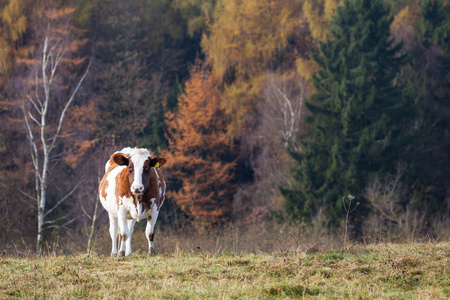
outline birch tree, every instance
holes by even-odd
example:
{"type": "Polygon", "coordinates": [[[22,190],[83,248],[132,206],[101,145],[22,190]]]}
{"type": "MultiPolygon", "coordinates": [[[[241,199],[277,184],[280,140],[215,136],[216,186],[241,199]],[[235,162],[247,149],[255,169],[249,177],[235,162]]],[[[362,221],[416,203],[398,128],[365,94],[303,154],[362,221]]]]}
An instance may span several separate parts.
{"type": "Polygon", "coordinates": [[[29,141],[32,163],[35,173],[35,194],[33,198],[36,202],[38,216],[37,233],[37,252],[41,254],[43,244],[45,227],[54,226],[59,220],[46,221],[47,217],[74,193],[80,183],[78,183],[50,208],[46,207],[49,182],[50,164],[57,156],[58,148],[58,142],[61,138],[61,132],[67,112],[73,103],[76,95],[88,73],[90,63],[79,79],[74,82],[66,71],[67,67],[78,67],[83,63],[83,59],[75,59],[70,55],[75,53],[80,46],[80,42],[71,39],[71,28],[69,20],[75,9],[69,8],[61,9],[47,8],[41,12],[41,17],[36,25],[35,34],[37,41],[34,57],[28,60],[22,60],[26,65],[27,72],[22,91],[24,99],[22,109],[29,141]]]}
{"type": "Polygon", "coordinates": [[[298,134],[300,127],[301,118],[302,114],[303,102],[305,95],[305,83],[300,80],[300,79],[289,74],[287,74],[279,79],[273,75],[269,76],[268,84],[266,88],[263,92],[264,104],[263,103],[264,109],[263,113],[268,113],[267,119],[264,123],[273,123],[269,125],[277,130],[276,131],[281,137],[281,141],[286,149],[290,146],[294,147],[294,150],[297,150],[295,140],[298,134]]]}

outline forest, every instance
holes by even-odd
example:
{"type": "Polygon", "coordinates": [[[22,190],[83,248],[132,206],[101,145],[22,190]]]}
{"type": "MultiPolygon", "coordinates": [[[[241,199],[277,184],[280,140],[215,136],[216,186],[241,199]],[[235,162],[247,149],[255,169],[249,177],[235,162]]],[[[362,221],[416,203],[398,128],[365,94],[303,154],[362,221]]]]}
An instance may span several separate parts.
{"type": "Polygon", "coordinates": [[[341,241],[345,231],[345,238],[354,241],[382,241],[449,240],[450,233],[450,0],[71,0],[0,0],[0,215],[0,247],[5,254],[20,249],[39,251],[56,244],[65,251],[108,250],[108,217],[98,201],[98,186],[110,155],[125,147],[144,147],[168,160],[162,168],[167,181],[167,196],[158,220],[156,238],[194,234],[206,239],[214,233],[229,235],[237,246],[237,234],[255,249],[270,249],[263,237],[292,235],[313,241],[326,237],[341,241]]]}

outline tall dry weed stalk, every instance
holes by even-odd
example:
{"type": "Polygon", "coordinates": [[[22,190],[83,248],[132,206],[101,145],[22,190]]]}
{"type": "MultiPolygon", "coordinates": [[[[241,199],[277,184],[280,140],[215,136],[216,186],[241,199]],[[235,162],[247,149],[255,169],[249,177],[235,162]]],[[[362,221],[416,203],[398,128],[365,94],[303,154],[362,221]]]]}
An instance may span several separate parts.
{"type": "Polygon", "coordinates": [[[355,207],[352,208],[352,202],[355,198],[355,196],[350,194],[347,196],[348,200],[348,205],[346,204],[345,197],[342,198],[344,208],[346,212],[345,228],[344,239],[344,249],[346,249],[348,236],[348,222],[350,213],[351,213],[359,206],[360,202],[357,202],[355,207]]]}

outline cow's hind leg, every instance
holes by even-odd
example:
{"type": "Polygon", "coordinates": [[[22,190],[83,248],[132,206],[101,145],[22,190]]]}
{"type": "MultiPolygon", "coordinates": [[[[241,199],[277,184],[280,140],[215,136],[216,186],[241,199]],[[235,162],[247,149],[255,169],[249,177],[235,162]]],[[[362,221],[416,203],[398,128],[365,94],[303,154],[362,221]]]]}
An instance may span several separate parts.
{"type": "Polygon", "coordinates": [[[109,213],[110,226],[109,230],[112,242],[112,245],[111,256],[113,256],[117,255],[117,251],[118,251],[117,247],[118,233],[118,219],[113,214],[109,213]]]}
{"type": "Polygon", "coordinates": [[[149,213],[149,215],[147,221],[146,232],[145,230],[147,241],[148,239],[149,250],[149,254],[151,255],[155,254],[155,250],[153,241],[154,237],[154,230],[157,219],[159,212],[156,208],[156,206],[153,206],[149,213]]]}

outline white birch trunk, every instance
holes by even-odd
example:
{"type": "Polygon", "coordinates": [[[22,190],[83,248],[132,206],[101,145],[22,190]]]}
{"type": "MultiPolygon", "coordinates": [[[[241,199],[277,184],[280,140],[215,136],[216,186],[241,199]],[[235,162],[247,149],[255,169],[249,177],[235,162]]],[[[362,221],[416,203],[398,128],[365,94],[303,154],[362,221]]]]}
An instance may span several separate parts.
{"type": "Polygon", "coordinates": [[[50,33],[49,32],[50,25],[49,24],[44,40],[42,52],[40,71],[36,70],[34,75],[36,86],[26,90],[28,103],[33,105],[22,105],[26,127],[31,148],[31,155],[36,178],[36,193],[38,220],[38,226],[36,246],[37,253],[41,253],[43,249],[44,233],[46,223],[45,219],[48,213],[52,211],[64,201],[76,190],[74,189],[55,204],[53,208],[46,212],[49,164],[51,160],[51,154],[54,149],[62,127],[66,111],[72,103],[77,92],[88,72],[90,67],[90,63],[82,76],[78,82],[76,87],[67,100],[59,116],[56,131],[50,133],[50,128],[47,124],[48,110],[50,104],[53,99],[52,97],[53,79],[57,72],[60,63],[65,54],[62,37],[53,42],[49,48],[50,33]],[[33,128],[37,128],[39,133],[39,139],[34,139],[33,128]],[[42,99],[39,91],[39,87],[43,89],[44,93],[42,99]],[[50,138],[46,137],[50,134],[50,138]]]}

